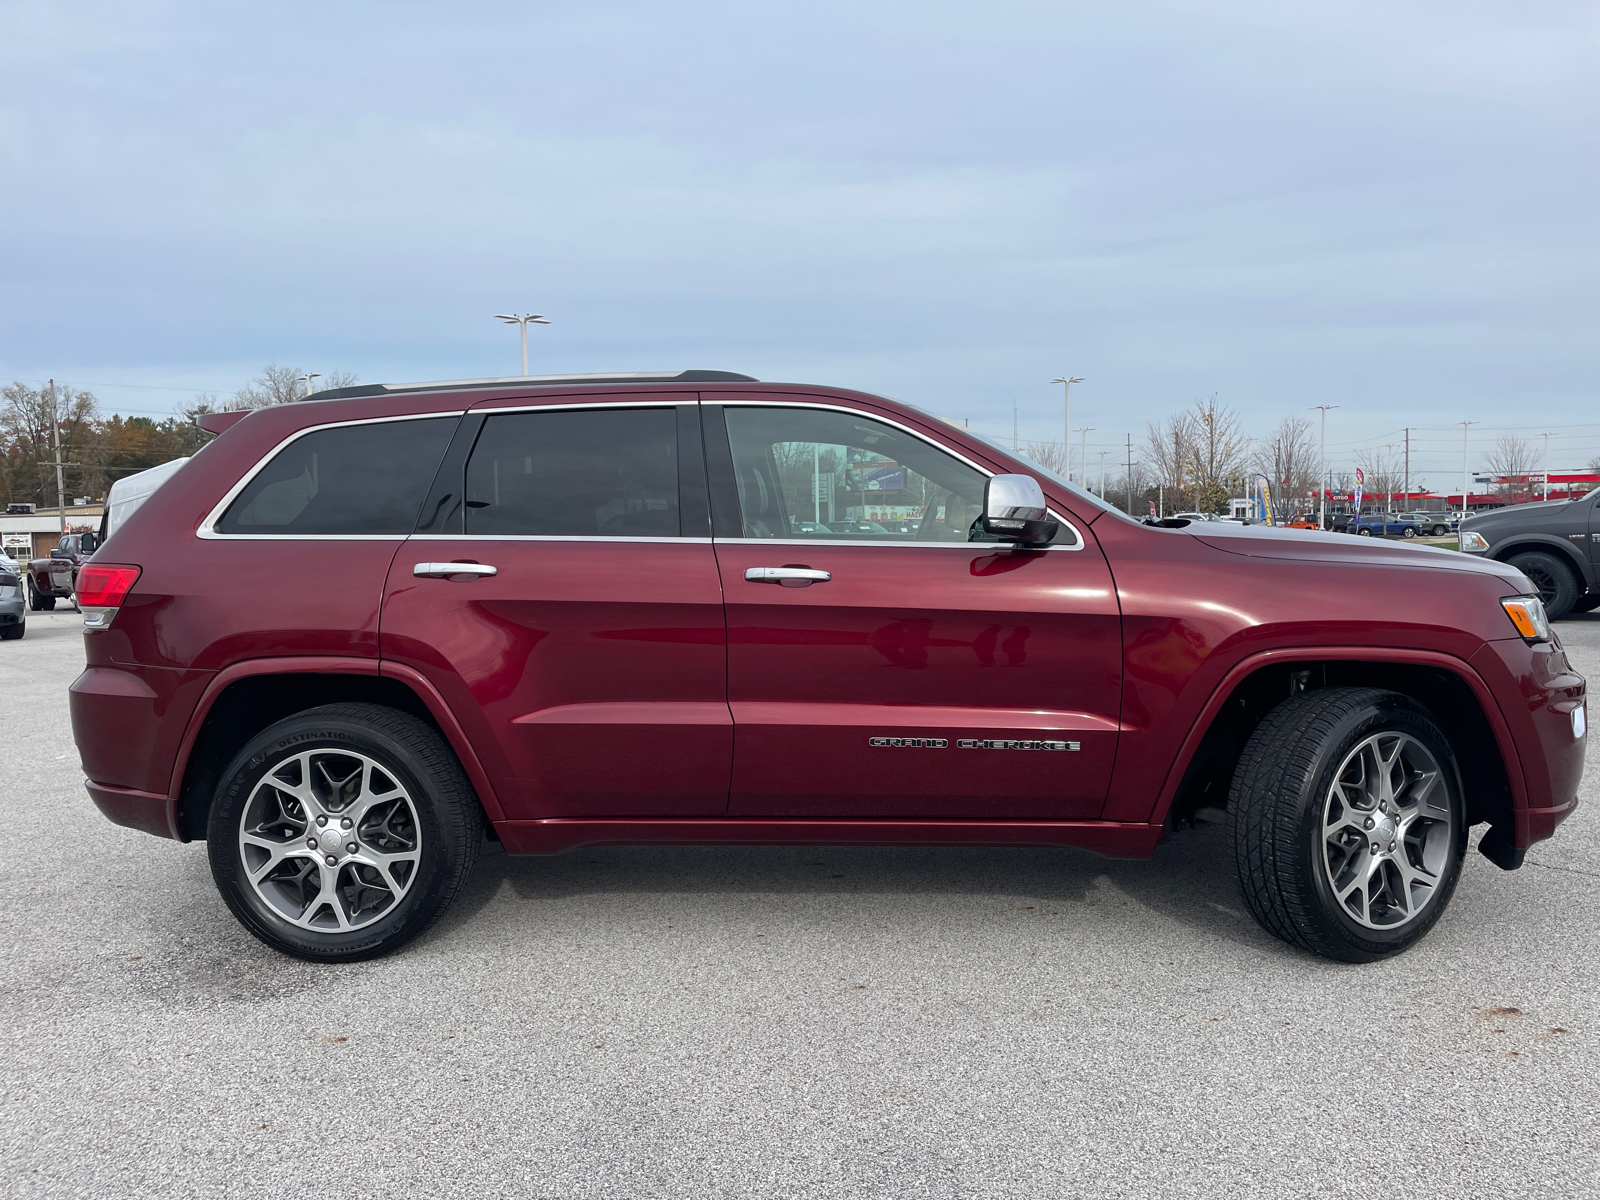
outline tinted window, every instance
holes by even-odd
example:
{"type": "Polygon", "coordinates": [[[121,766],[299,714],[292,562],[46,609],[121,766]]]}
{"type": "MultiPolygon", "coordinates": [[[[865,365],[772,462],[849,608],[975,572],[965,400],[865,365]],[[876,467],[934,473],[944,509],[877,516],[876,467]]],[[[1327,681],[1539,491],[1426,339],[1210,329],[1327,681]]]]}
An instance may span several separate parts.
{"type": "Polygon", "coordinates": [[[468,463],[466,487],[466,530],[467,534],[626,537],[675,537],[680,533],[675,409],[669,408],[620,408],[490,415],[468,463]]]}
{"type": "Polygon", "coordinates": [[[357,534],[409,534],[458,418],[447,417],[339,427],[308,433],[284,448],[242,491],[216,526],[222,533],[357,534]]]}
{"type": "MultiPolygon", "coordinates": [[[[859,415],[818,409],[772,407],[726,408],[725,412],[740,501],[744,537],[839,541],[901,541],[909,543],[991,542],[999,540],[979,529],[986,475],[907,431],[859,415]]],[[[1061,526],[1060,540],[1070,539],[1071,533],[1061,526]]]]}

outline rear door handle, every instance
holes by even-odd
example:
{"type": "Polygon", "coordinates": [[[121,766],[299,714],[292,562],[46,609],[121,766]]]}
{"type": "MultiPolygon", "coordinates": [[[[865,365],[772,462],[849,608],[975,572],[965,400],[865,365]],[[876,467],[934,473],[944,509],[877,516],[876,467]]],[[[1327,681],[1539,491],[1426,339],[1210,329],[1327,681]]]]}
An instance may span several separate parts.
{"type": "Polygon", "coordinates": [[[425,578],[448,578],[462,575],[487,577],[497,575],[497,568],[488,564],[456,562],[422,562],[414,565],[413,576],[425,578]]]}
{"type": "Polygon", "coordinates": [[[795,567],[753,567],[746,569],[744,579],[750,582],[783,584],[787,581],[795,581],[791,586],[831,581],[831,573],[827,571],[795,567]]]}

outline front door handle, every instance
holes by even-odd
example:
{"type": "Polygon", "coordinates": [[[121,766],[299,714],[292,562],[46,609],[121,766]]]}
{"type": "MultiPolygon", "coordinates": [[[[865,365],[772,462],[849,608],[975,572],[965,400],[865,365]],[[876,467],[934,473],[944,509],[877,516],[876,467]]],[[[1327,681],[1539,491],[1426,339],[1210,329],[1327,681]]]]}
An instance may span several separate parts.
{"type": "Polygon", "coordinates": [[[746,569],[744,577],[746,581],[762,583],[775,583],[788,586],[806,586],[812,583],[828,582],[832,579],[829,571],[797,567],[753,567],[746,569]]]}
{"type": "Polygon", "coordinates": [[[497,568],[492,565],[462,562],[420,562],[413,567],[413,576],[424,578],[448,578],[461,575],[486,577],[497,575],[497,568]]]}

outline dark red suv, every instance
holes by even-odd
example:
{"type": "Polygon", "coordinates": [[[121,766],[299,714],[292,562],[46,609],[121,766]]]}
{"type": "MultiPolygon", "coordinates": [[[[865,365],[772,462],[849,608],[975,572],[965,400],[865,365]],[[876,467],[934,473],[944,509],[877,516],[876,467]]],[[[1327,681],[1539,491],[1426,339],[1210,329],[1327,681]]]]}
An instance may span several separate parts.
{"type": "Polygon", "coordinates": [[[144,503],[80,574],[89,667],[71,687],[73,723],[93,800],[111,820],[181,841],[204,838],[221,895],[251,932],[283,951],[323,961],[372,957],[411,939],[447,907],[488,836],[525,855],[596,843],[941,843],[1072,846],[1128,857],[1148,855],[1165,833],[1200,819],[1224,820],[1246,902],[1267,930],[1335,959],[1372,960],[1408,947],[1440,917],[1456,884],[1471,825],[1489,822],[1480,849],[1507,870],[1573,810],[1585,752],[1585,686],[1547,626],[1534,586],[1514,568],[1445,551],[1258,526],[1141,524],[996,445],[908,406],[850,391],[687,373],[348,388],[238,419],[144,503]]]}

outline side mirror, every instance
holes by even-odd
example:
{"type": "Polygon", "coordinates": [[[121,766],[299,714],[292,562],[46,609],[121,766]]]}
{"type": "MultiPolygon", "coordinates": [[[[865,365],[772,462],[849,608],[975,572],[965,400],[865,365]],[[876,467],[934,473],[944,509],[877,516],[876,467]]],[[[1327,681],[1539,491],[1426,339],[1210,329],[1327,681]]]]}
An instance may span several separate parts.
{"type": "Polygon", "coordinates": [[[1041,544],[1049,542],[1055,534],[1058,524],[1048,515],[1047,504],[1039,483],[1031,475],[1003,474],[991,477],[985,484],[982,529],[990,535],[1012,541],[1041,544]]]}

